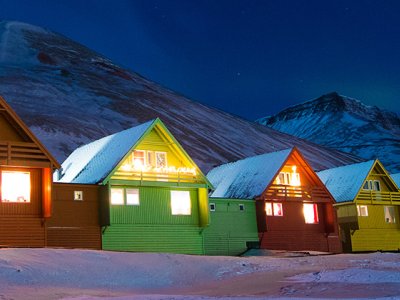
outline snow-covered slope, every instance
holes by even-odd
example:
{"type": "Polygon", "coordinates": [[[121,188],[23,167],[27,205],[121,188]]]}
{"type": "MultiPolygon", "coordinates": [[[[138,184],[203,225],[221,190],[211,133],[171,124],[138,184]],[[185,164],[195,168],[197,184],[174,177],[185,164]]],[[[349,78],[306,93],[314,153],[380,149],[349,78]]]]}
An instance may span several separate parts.
{"type": "Polygon", "coordinates": [[[315,143],[357,155],[365,159],[372,159],[379,158],[387,168],[392,172],[400,171],[400,119],[398,115],[392,112],[386,111],[374,106],[367,106],[357,100],[348,97],[342,96],[334,92],[320,97],[320,98],[290,107],[273,116],[266,117],[256,121],[259,123],[265,125],[271,128],[309,140],[315,143]]]}
{"type": "Polygon", "coordinates": [[[328,150],[310,143],[253,123],[190,100],[174,92],[114,64],[110,60],[63,36],[38,27],[16,22],[0,22],[0,93],[60,162],[61,162],[78,146],[158,117],[162,120],[206,174],[213,166],[250,156],[280,150],[297,145],[316,169],[328,168],[358,161],[356,157],[335,151],[328,150]]]}

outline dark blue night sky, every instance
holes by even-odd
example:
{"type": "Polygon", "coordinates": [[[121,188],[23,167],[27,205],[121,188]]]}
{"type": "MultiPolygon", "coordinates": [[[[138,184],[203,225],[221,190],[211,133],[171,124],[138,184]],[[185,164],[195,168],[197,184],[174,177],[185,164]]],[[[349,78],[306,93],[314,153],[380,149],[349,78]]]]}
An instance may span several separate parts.
{"type": "Polygon", "coordinates": [[[332,91],[358,99],[366,103],[400,112],[400,1],[379,0],[323,1],[319,0],[295,1],[282,0],[270,1],[171,1],[76,0],[58,1],[36,1],[0,0],[0,19],[21,21],[48,28],[71,38],[108,57],[117,63],[195,100],[250,119],[272,114],[290,105],[312,99],[332,91]]]}

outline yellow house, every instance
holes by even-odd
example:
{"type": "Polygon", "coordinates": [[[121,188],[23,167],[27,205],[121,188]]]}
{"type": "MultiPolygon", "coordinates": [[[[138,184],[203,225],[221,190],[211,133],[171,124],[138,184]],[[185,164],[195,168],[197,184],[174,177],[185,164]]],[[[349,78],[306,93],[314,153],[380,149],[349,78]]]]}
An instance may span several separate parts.
{"type": "Polygon", "coordinates": [[[369,251],[391,251],[400,249],[400,225],[399,221],[400,201],[400,193],[396,184],[382,165],[379,160],[371,160],[369,161],[326,170],[317,173],[337,202],[336,207],[343,249],[346,252],[369,251]]]}

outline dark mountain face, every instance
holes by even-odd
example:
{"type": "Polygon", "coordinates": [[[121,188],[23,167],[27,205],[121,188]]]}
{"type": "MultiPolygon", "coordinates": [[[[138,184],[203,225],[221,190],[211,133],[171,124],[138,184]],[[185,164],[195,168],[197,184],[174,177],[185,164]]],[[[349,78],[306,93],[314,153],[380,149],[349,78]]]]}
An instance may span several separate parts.
{"type": "Polygon", "coordinates": [[[335,93],[330,93],[317,99],[290,107],[273,116],[268,117],[257,120],[260,123],[277,130],[309,140],[318,144],[326,146],[357,155],[365,159],[372,159],[379,158],[390,171],[395,172],[400,171],[400,119],[398,115],[392,112],[382,110],[377,107],[367,106],[357,100],[342,96],[335,93]]]}
{"type": "Polygon", "coordinates": [[[25,24],[13,22],[1,22],[0,27],[0,93],[61,163],[75,148],[83,144],[130,127],[157,117],[161,118],[187,151],[205,172],[216,165],[254,155],[279,150],[297,145],[316,169],[321,169],[354,162],[360,160],[351,155],[327,149],[305,141],[200,104],[120,67],[93,51],[65,37],[40,28],[25,24]]]}

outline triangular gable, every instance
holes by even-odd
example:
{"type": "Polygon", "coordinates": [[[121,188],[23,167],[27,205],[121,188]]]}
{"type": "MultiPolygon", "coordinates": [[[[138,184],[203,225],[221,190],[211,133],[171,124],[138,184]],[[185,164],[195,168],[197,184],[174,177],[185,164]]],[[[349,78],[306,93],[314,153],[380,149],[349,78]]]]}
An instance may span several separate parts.
{"type": "Polygon", "coordinates": [[[18,166],[32,166],[57,168],[61,167],[57,161],[31,131],[4,99],[0,95],[0,124],[1,128],[0,139],[0,154],[2,152],[0,164],[18,166]],[[13,153],[15,148],[19,153],[13,153]]]}
{"type": "Polygon", "coordinates": [[[343,202],[352,202],[357,196],[363,185],[363,184],[368,177],[375,164],[376,161],[370,159],[370,161],[348,165],[343,166],[322,171],[318,172],[317,174],[321,180],[325,185],[334,198],[336,202],[342,203],[343,202]]]}
{"type": "Polygon", "coordinates": [[[262,194],[267,187],[277,175],[292,152],[292,149],[287,149],[281,151],[263,154],[251,157],[234,162],[222,165],[211,170],[207,175],[207,177],[215,187],[215,189],[211,196],[215,198],[253,199],[262,194]]]}
{"type": "Polygon", "coordinates": [[[203,177],[205,183],[209,185],[208,181],[181,146],[175,139],[162,122],[158,118],[140,125],[103,138],[81,147],[77,149],[66,159],[62,165],[61,174],[55,174],[55,181],[62,182],[96,184],[106,184],[110,179],[113,174],[127,158],[130,154],[153,129],[163,132],[163,136],[169,140],[171,145],[180,151],[181,155],[189,162],[198,169],[198,173],[203,177]]]}
{"type": "Polygon", "coordinates": [[[400,173],[395,173],[397,174],[392,174],[390,175],[393,181],[394,181],[397,186],[398,190],[400,189],[400,173]]]}
{"type": "Polygon", "coordinates": [[[284,171],[288,168],[293,168],[291,167],[296,166],[297,170],[296,170],[301,176],[300,178],[301,182],[300,186],[304,186],[315,187],[321,188],[325,193],[326,191],[326,196],[332,199],[334,198],[321,180],[298,149],[297,147],[294,147],[278,171],[275,174],[262,194],[265,195],[270,187],[270,186],[274,184],[275,180],[280,172],[284,171]]]}

